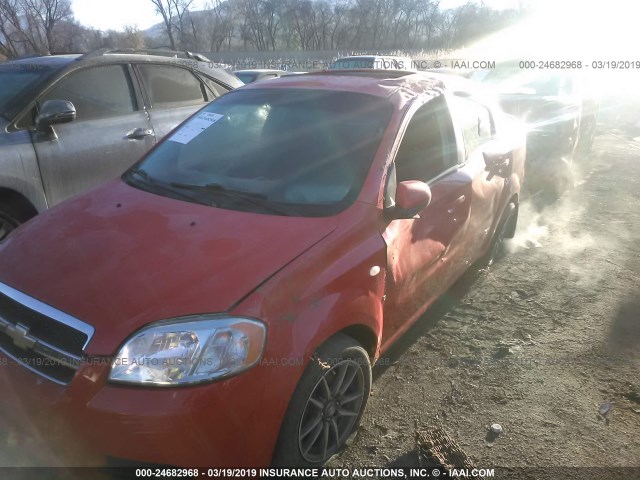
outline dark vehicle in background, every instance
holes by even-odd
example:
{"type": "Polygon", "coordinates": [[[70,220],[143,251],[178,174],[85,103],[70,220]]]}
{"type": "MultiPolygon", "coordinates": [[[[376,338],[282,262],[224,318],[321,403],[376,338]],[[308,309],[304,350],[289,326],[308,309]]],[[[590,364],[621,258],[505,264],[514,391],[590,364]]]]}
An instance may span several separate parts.
{"type": "Polygon", "coordinates": [[[251,83],[264,80],[268,80],[290,75],[291,73],[283,70],[271,69],[250,69],[246,70],[238,70],[234,72],[237,77],[245,84],[251,83]]]}
{"type": "Polygon", "coordinates": [[[527,180],[530,190],[552,190],[557,194],[567,188],[572,181],[570,164],[577,156],[589,154],[595,136],[598,105],[584,75],[571,70],[522,69],[517,64],[498,65],[494,70],[472,73],[471,78],[480,81],[496,93],[501,107],[507,112],[519,118],[526,123],[528,131],[527,140],[527,180]]]}
{"type": "Polygon", "coordinates": [[[205,104],[242,84],[229,70],[197,54],[161,51],[138,52],[102,50],[84,55],[66,55],[42,56],[0,63],[0,241],[17,226],[37,214],[73,195],[86,190],[105,180],[118,176],[176,126],[205,104]]]}

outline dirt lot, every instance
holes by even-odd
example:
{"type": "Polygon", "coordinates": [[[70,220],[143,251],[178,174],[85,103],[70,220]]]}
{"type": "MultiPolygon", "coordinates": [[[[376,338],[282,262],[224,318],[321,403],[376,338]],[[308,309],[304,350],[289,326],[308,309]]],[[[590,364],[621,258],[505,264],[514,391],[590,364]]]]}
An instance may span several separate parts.
{"type": "MultiPolygon", "coordinates": [[[[334,467],[392,466],[418,466],[414,431],[440,425],[479,468],[512,467],[513,478],[541,478],[531,467],[606,467],[597,478],[638,478],[640,470],[614,470],[609,467],[640,467],[640,136],[633,128],[601,130],[590,158],[578,165],[578,186],[556,203],[538,211],[530,201],[523,204],[517,234],[508,257],[485,272],[462,279],[389,353],[390,365],[378,365],[374,371],[373,391],[360,429],[351,447],[330,462],[334,467]],[[487,436],[490,424],[499,423],[505,431],[494,440],[487,436]],[[603,415],[598,412],[604,403],[611,403],[609,412],[603,415]]],[[[587,478],[589,470],[567,469],[555,472],[553,478],[587,478]]]]}
{"type": "MultiPolygon", "coordinates": [[[[509,256],[486,271],[464,278],[396,345],[374,372],[373,392],[360,429],[350,448],[330,461],[330,467],[385,467],[418,465],[414,439],[416,430],[440,425],[480,468],[557,466],[640,467],[640,204],[640,131],[607,129],[597,137],[591,157],[580,164],[579,185],[558,202],[539,211],[529,201],[522,204],[518,233],[509,256]],[[491,442],[487,436],[488,426],[498,422],[505,431],[491,442]],[[610,410],[602,416],[599,411],[602,405],[611,402],[610,410]]],[[[33,465],[34,457],[28,449],[17,449],[16,433],[0,432],[0,465],[33,465]]],[[[565,470],[559,478],[586,478],[585,471],[565,470]]],[[[525,468],[514,470],[516,478],[541,478],[525,468]]],[[[625,479],[636,472],[623,471],[625,479]]]]}

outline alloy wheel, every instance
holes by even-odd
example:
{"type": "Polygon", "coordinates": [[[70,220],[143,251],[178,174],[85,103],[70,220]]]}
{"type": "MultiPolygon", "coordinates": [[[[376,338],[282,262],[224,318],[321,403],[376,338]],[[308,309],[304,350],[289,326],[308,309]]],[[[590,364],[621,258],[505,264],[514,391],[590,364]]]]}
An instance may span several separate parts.
{"type": "Polygon", "coordinates": [[[299,426],[298,441],[301,454],[306,461],[314,463],[323,462],[340,450],[347,440],[359,418],[365,395],[365,386],[364,375],[361,367],[355,360],[345,359],[329,369],[316,384],[308,400],[299,426]]]}

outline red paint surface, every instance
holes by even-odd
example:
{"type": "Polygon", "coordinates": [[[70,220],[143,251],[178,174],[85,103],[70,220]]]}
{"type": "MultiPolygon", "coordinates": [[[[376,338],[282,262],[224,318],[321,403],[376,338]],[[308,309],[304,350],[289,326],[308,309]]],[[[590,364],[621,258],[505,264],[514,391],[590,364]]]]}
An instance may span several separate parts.
{"type": "Polygon", "coordinates": [[[268,466],[287,406],[308,359],[319,345],[344,328],[358,328],[360,341],[373,340],[367,347],[375,356],[388,347],[486,249],[500,214],[511,197],[518,193],[523,171],[523,146],[515,145],[511,176],[487,181],[482,158],[467,164],[445,180],[431,185],[432,200],[417,219],[385,221],[382,204],[386,168],[392,160],[411,103],[433,85],[419,76],[393,80],[317,75],[304,78],[291,77],[245,88],[323,88],[353,90],[388,97],[396,108],[358,200],[341,214],[324,218],[296,218],[238,212],[197,205],[140,191],[116,180],[54,208],[17,230],[0,248],[0,281],[93,325],[96,331],[85,352],[92,359],[116,354],[124,340],[147,323],[192,314],[223,312],[257,318],[267,325],[266,349],[261,364],[231,379],[204,385],[176,388],[124,387],[107,383],[109,365],[84,365],[68,387],[57,386],[14,364],[0,370],[3,412],[16,412],[13,420],[24,428],[34,427],[47,449],[55,448],[76,462],[102,463],[107,456],[136,461],[186,466],[268,466]],[[374,265],[382,268],[378,276],[369,274],[374,265]]]}

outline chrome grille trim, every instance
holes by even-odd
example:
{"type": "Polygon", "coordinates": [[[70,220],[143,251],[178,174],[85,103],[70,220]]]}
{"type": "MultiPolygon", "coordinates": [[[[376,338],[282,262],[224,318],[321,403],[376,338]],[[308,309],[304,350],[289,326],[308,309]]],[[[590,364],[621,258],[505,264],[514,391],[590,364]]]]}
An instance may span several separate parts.
{"type": "Polygon", "coordinates": [[[95,333],[94,327],[76,318],[21,292],[1,282],[0,283],[0,293],[1,293],[24,306],[53,320],[75,329],[85,334],[87,339],[83,346],[83,351],[95,333]]]}
{"type": "Polygon", "coordinates": [[[36,374],[39,376],[44,378],[59,385],[66,386],[68,385],[68,383],[55,378],[48,375],[26,363],[25,363],[20,359],[8,352],[1,348],[0,347],[0,351],[7,357],[13,360],[19,365],[36,374]]]}
{"type": "Polygon", "coordinates": [[[0,282],[0,352],[28,370],[59,385],[68,385],[79,369],[83,360],[83,353],[95,331],[94,327],[57,309],[0,282]]]}
{"type": "MultiPolygon", "coordinates": [[[[30,349],[43,356],[62,365],[65,365],[76,370],[78,369],[82,358],[64,351],[27,333],[23,338],[21,347],[25,349],[30,349]]],[[[16,330],[16,327],[20,327],[20,324],[16,325],[7,321],[0,316],[0,333],[5,333],[11,336],[11,332],[16,330]]],[[[0,348],[3,352],[8,354],[1,346],[0,348]]]]}

